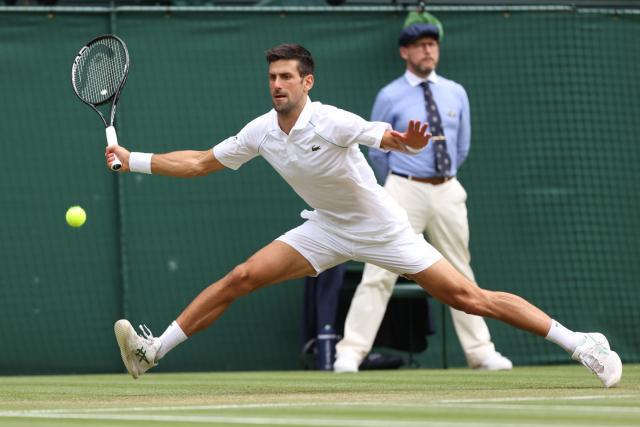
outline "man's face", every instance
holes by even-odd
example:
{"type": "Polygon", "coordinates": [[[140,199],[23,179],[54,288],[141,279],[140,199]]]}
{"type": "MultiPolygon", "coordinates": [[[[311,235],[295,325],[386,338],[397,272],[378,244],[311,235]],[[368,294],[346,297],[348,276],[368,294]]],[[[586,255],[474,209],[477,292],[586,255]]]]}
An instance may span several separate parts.
{"type": "Polygon", "coordinates": [[[298,60],[278,60],[269,64],[269,80],[270,92],[274,109],[279,113],[286,114],[296,110],[299,106],[305,102],[307,95],[313,84],[313,75],[308,75],[301,78],[298,68],[298,60]]]}
{"type": "Polygon", "coordinates": [[[439,59],[439,45],[438,41],[430,37],[423,37],[406,46],[400,47],[400,56],[406,61],[408,70],[421,77],[427,77],[432,71],[436,69],[439,59]]]}

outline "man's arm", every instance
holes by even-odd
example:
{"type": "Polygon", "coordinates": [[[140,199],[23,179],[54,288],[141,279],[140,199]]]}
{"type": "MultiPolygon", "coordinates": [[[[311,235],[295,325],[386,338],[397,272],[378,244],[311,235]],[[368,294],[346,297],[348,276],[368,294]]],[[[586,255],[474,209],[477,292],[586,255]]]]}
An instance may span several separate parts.
{"type": "MultiPolygon", "coordinates": [[[[126,148],[119,146],[106,147],[105,157],[109,168],[114,159],[114,154],[122,161],[122,168],[117,172],[127,172],[131,171],[131,166],[132,154],[138,166],[141,162],[143,168],[148,168],[150,173],[161,175],[185,178],[203,176],[220,170],[225,167],[220,161],[216,159],[212,149],[201,151],[178,151],[162,154],[130,153],[126,148]]],[[[134,165],[134,171],[138,171],[134,165]]]]}
{"type": "MultiPolygon", "coordinates": [[[[379,183],[383,185],[389,172],[389,153],[390,152],[371,147],[368,151],[368,155],[379,183]]],[[[391,108],[392,104],[391,100],[386,97],[383,90],[380,90],[377,95],[372,108],[371,117],[371,121],[379,121],[389,123],[393,128],[394,124],[392,120],[391,108]]]]}

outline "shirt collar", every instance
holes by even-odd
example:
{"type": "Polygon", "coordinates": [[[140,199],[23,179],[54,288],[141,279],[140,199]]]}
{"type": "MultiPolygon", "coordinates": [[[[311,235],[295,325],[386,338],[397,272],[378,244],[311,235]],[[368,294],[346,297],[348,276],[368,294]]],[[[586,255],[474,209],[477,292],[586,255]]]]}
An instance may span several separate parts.
{"type": "MultiPolygon", "coordinates": [[[[307,97],[305,105],[292,129],[292,131],[296,129],[302,129],[308,125],[314,110],[311,99],[307,97]]],[[[274,108],[271,110],[272,116],[271,125],[269,131],[272,132],[277,132],[281,130],[278,124],[277,113],[274,108]]]]}
{"type": "Polygon", "coordinates": [[[305,128],[308,124],[311,118],[313,112],[313,108],[312,103],[309,97],[307,97],[305,105],[295,124],[291,130],[297,129],[301,129],[305,128]]]}
{"type": "Polygon", "coordinates": [[[434,70],[428,75],[426,79],[420,77],[416,75],[407,69],[405,72],[404,77],[412,87],[415,87],[426,81],[428,81],[432,83],[437,84],[438,80],[438,76],[434,70]]]}

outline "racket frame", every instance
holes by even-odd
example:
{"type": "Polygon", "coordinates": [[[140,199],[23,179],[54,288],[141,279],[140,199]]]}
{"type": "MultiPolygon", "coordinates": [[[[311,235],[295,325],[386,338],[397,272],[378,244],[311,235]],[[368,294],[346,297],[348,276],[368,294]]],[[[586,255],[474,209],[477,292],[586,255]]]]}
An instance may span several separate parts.
{"type": "MultiPolygon", "coordinates": [[[[126,45],[122,39],[113,34],[106,34],[94,38],[81,48],[75,58],[72,66],[71,83],[73,90],[77,97],[84,103],[91,107],[100,117],[105,126],[107,142],[107,146],[118,146],[117,135],[115,129],[115,117],[121,91],[128,77],[129,67],[129,53],[126,45]],[[76,70],[80,60],[85,53],[91,46],[99,41],[107,38],[116,39],[122,45],[125,56],[124,74],[117,89],[112,96],[99,103],[92,103],[85,100],[78,92],[75,82],[76,70]],[[103,113],[96,107],[107,104],[111,101],[111,108],[108,123],[103,113]]],[[[111,169],[115,171],[119,170],[122,166],[121,162],[116,156],[114,161],[111,165],[111,169]]]]}

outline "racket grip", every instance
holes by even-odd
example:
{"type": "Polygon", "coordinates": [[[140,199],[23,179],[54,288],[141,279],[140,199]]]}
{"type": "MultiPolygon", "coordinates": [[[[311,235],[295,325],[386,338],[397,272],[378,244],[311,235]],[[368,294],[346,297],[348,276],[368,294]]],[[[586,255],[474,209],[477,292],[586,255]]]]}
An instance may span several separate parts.
{"type": "MultiPolygon", "coordinates": [[[[118,144],[117,135],[114,126],[110,126],[106,128],[107,146],[117,146],[118,144]]],[[[115,158],[110,167],[113,171],[117,171],[121,168],[122,164],[118,157],[114,155],[115,158]]]]}

